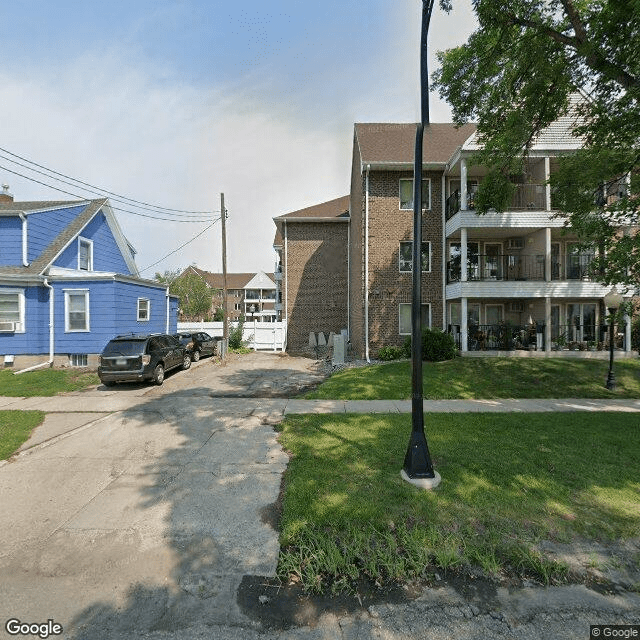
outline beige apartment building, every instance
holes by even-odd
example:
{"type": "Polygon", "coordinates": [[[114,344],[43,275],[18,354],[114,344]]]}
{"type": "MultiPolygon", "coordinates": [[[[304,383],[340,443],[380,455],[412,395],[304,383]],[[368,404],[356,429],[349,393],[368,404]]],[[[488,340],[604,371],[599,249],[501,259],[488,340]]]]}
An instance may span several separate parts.
{"type": "MultiPolygon", "coordinates": [[[[549,356],[568,350],[584,355],[598,350],[604,356],[609,342],[603,298],[609,289],[598,283],[588,269],[594,253],[581,251],[576,238],[556,214],[548,179],[557,168],[559,155],[573,152],[581,142],[571,135],[572,120],[563,117],[540,134],[525,161],[522,175],[514,176],[514,198],[505,211],[477,215],[473,198],[486,169],[473,164],[473,155],[478,148],[474,125],[429,124],[424,132],[422,194],[422,325],[452,332],[463,356],[490,352],[549,356]]],[[[402,344],[411,331],[414,124],[356,124],[354,130],[350,195],[274,218],[276,225],[276,308],[288,325],[288,351],[309,352],[309,332],[339,332],[346,328],[353,357],[374,358],[381,346],[402,344]]],[[[615,346],[628,354],[631,350],[631,319],[616,327],[615,346]]],[[[606,197],[615,198],[615,189],[606,197]]]]}

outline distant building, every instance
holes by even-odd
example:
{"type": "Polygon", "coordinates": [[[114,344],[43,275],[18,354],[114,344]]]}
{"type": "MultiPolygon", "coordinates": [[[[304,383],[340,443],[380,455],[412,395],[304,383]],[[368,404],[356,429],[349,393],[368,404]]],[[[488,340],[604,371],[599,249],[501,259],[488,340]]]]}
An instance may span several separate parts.
{"type": "MultiPolygon", "coordinates": [[[[243,317],[246,321],[275,322],[277,318],[276,307],[276,287],[273,274],[269,275],[263,272],[255,273],[227,273],[227,306],[230,321],[236,321],[243,317]]],[[[183,273],[191,271],[201,277],[212,291],[212,303],[210,315],[213,317],[218,309],[223,309],[223,274],[205,271],[191,265],[183,273]]]]}

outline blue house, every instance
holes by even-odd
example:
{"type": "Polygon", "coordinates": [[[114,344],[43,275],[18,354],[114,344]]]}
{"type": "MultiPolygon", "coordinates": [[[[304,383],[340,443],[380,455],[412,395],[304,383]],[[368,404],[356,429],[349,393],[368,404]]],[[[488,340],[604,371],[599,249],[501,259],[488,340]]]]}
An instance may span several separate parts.
{"type": "Polygon", "coordinates": [[[167,287],[157,282],[140,278],[134,259],[135,252],[122,233],[108,200],[15,202],[5,184],[0,195],[0,366],[21,369],[38,366],[97,366],[99,353],[111,337],[125,333],[177,332],[178,299],[168,293],[167,287]]]}

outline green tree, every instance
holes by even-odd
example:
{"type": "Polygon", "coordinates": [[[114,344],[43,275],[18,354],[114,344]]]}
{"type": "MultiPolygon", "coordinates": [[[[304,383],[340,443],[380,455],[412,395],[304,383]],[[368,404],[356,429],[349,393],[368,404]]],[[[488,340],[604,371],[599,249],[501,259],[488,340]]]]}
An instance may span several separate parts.
{"type": "MultiPolygon", "coordinates": [[[[475,200],[479,214],[491,208],[503,210],[510,197],[509,175],[520,172],[524,158],[540,131],[562,116],[576,114],[574,134],[582,139],[584,147],[575,153],[561,158],[559,170],[553,175],[554,205],[586,246],[601,249],[595,268],[602,283],[625,282],[631,285],[640,281],[640,236],[637,232],[640,205],[638,172],[640,168],[640,0],[472,0],[479,26],[464,45],[437,54],[442,66],[432,77],[441,96],[451,104],[455,122],[476,121],[482,149],[475,160],[490,169],[475,200]]],[[[441,7],[448,11],[453,3],[441,0],[441,7]]]]}
{"type": "Polygon", "coordinates": [[[188,270],[168,270],[162,274],[156,273],[155,280],[169,285],[169,290],[171,294],[178,296],[181,316],[185,319],[193,320],[205,317],[210,313],[213,293],[200,275],[188,270]]]}

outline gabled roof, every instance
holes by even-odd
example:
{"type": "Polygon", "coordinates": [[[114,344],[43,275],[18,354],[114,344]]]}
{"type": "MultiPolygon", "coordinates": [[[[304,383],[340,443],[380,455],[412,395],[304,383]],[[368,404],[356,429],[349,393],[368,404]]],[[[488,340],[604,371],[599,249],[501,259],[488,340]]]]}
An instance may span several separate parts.
{"type": "MultiPolygon", "coordinates": [[[[254,273],[227,273],[227,289],[264,288],[275,288],[275,284],[272,276],[259,272],[258,274],[254,273]],[[270,284],[266,284],[261,287],[248,287],[249,283],[257,277],[261,273],[269,279],[270,284]]],[[[203,279],[211,288],[218,289],[223,289],[223,273],[214,273],[202,270],[192,265],[186,270],[191,270],[203,278],[203,279]]]]}
{"type": "MultiPolygon", "coordinates": [[[[389,167],[408,168],[413,167],[415,151],[416,123],[356,123],[354,137],[359,149],[362,166],[370,165],[375,168],[389,167]]],[[[423,141],[423,161],[425,168],[445,166],[456,150],[474,133],[476,128],[474,124],[467,124],[457,127],[451,123],[434,123],[425,126],[423,141]]]]}
{"type": "Polygon", "coordinates": [[[246,289],[275,289],[276,285],[272,278],[269,277],[266,273],[262,272],[258,272],[244,287],[246,289]]]}
{"type": "Polygon", "coordinates": [[[0,202],[0,214],[11,215],[28,215],[84,205],[85,207],[47,246],[28,266],[20,266],[0,267],[0,272],[4,274],[29,276],[42,275],[97,214],[102,211],[117,244],[130,271],[135,276],[139,275],[131,252],[131,248],[123,234],[112,211],[107,198],[86,201],[48,201],[0,202]]]}
{"type": "Polygon", "coordinates": [[[347,195],[342,197],[275,217],[274,221],[305,221],[332,220],[349,219],[349,208],[350,196],[347,195]]]}

